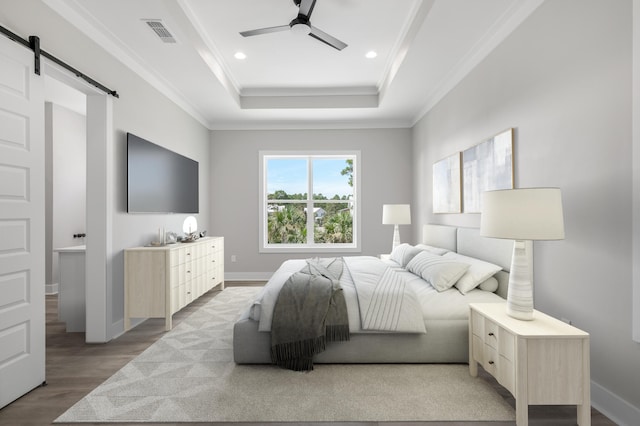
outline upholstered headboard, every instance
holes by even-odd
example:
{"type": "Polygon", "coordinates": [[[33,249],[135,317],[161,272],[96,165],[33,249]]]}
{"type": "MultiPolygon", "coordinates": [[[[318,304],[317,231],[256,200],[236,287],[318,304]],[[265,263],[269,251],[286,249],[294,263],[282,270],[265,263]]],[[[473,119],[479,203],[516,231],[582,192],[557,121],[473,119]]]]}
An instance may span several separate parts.
{"type": "Polygon", "coordinates": [[[422,243],[433,246],[445,248],[463,255],[483,260],[501,266],[504,270],[495,275],[500,285],[496,293],[506,299],[508,283],[508,271],[510,270],[513,247],[513,241],[511,240],[489,238],[480,236],[479,229],[469,228],[461,228],[444,225],[426,224],[423,229],[422,243]]]}

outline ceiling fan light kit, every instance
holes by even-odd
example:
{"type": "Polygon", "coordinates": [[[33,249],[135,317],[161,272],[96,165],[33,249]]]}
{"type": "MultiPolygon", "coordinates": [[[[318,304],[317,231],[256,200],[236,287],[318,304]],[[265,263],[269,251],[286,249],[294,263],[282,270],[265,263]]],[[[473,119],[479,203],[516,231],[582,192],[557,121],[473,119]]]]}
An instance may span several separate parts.
{"type": "Polygon", "coordinates": [[[287,25],[277,26],[239,32],[243,37],[247,37],[264,34],[289,30],[295,34],[308,35],[338,50],[343,50],[347,44],[336,38],[311,25],[310,18],[315,6],[316,0],[293,0],[294,4],[299,7],[299,14],[287,25]]]}
{"type": "Polygon", "coordinates": [[[307,24],[298,22],[291,25],[291,30],[294,34],[299,35],[308,35],[311,31],[311,27],[307,24]]]}

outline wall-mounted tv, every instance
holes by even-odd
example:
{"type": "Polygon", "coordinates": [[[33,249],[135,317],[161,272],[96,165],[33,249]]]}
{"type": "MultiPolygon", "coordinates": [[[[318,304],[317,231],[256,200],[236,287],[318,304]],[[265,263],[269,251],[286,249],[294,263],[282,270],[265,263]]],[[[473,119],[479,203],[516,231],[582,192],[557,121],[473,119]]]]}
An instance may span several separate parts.
{"type": "Polygon", "coordinates": [[[199,169],[199,163],[193,160],[150,142],[131,133],[127,133],[127,212],[132,213],[199,213],[199,189],[198,185],[199,169]]]}

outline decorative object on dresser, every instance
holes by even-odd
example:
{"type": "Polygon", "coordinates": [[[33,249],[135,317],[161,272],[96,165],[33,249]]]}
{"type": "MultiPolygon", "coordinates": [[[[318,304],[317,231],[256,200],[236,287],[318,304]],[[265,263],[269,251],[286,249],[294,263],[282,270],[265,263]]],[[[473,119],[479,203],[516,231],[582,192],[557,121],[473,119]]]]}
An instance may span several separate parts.
{"type": "Polygon", "coordinates": [[[190,242],[195,241],[198,237],[197,231],[198,227],[196,218],[193,216],[188,216],[183,223],[183,232],[185,235],[181,241],[184,242],[190,242]]]}
{"type": "Polygon", "coordinates": [[[383,207],[383,212],[382,223],[386,225],[394,225],[394,232],[393,237],[392,250],[396,248],[400,244],[399,225],[406,225],[411,224],[410,205],[408,204],[385,204],[383,207]]]}
{"type": "Polygon", "coordinates": [[[507,315],[505,311],[504,303],[471,303],[469,319],[469,369],[472,376],[478,376],[478,363],[515,397],[516,405],[516,425],[526,426],[528,422],[528,405],[577,405],[577,425],[589,426],[591,422],[589,334],[572,326],[538,311],[533,311],[533,321],[520,321],[507,315]]]}
{"type": "Polygon", "coordinates": [[[131,318],[165,318],[165,330],[172,329],[172,315],[220,283],[224,290],[224,237],[207,237],[196,240],[189,244],[175,244],[171,246],[147,247],[138,247],[125,250],[125,307],[124,318],[126,331],[131,328],[131,318]]]}
{"type": "Polygon", "coordinates": [[[531,243],[524,240],[555,240],[564,239],[564,228],[561,192],[559,188],[525,188],[508,190],[488,191],[483,194],[483,210],[481,216],[480,235],[487,237],[510,239],[515,239],[514,244],[506,307],[508,315],[523,320],[533,320],[533,293],[532,274],[530,249],[531,243]]]}

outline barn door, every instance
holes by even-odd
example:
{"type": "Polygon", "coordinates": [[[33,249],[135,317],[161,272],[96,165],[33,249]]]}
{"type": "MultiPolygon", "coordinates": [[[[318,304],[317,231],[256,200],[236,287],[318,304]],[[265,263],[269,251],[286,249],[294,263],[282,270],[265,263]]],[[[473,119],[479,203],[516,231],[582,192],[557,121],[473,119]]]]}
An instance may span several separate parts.
{"type": "Polygon", "coordinates": [[[0,409],[19,397],[43,383],[45,379],[45,353],[44,212],[44,112],[43,77],[33,74],[34,60],[33,52],[0,35],[0,409]]]}

